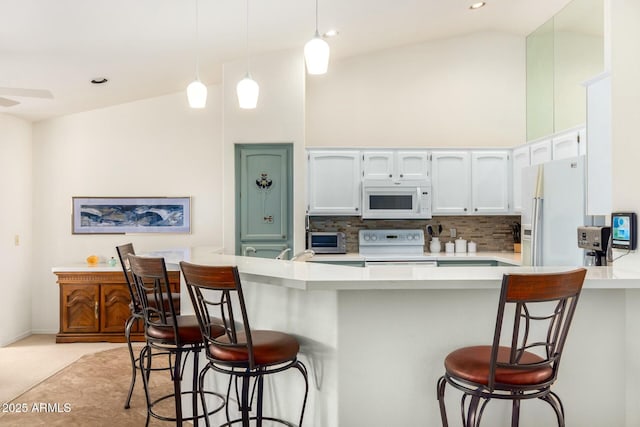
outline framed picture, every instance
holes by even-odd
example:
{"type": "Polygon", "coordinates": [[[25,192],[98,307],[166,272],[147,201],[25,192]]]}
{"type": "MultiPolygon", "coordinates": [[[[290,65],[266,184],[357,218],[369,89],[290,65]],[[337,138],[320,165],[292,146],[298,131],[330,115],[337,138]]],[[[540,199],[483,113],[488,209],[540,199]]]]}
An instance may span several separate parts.
{"type": "Polygon", "coordinates": [[[72,234],[114,234],[137,233],[190,233],[190,197],[73,197],[72,234]]]}

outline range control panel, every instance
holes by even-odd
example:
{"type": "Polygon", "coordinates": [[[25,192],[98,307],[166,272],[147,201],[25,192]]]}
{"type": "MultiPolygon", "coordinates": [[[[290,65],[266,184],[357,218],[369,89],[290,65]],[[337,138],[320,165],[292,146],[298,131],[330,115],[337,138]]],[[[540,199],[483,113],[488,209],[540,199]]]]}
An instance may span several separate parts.
{"type": "Polygon", "coordinates": [[[363,242],[366,245],[372,244],[379,245],[419,245],[424,246],[424,230],[416,229],[414,230],[359,230],[359,241],[362,246],[363,242]]]}
{"type": "Polygon", "coordinates": [[[359,230],[359,252],[362,254],[423,254],[425,241],[424,236],[424,231],[420,229],[404,229],[400,230],[359,230]]]}

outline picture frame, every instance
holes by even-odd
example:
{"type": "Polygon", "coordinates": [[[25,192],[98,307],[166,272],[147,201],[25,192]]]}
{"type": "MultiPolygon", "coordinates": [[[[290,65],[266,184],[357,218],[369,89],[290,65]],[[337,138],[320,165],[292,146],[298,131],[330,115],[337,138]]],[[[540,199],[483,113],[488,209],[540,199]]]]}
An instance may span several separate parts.
{"type": "Polygon", "coordinates": [[[190,197],[72,197],[72,234],[116,234],[139,233],[191,233],[190,208],[191,202],[190,197]]]}

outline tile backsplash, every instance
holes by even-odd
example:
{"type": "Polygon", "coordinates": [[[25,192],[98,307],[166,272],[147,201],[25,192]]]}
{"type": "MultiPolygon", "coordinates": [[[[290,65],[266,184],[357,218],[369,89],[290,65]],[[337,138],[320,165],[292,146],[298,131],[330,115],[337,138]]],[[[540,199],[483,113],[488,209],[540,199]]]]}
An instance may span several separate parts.
{"type": "Polygon", "coordinates": [[[364,220],[360,217],[344,216],[310,216],[309,221],[309,231],[338,231],[346,233],[347,252],[358,252],[358,233],[360,229],[420,229],[425,230],[425,237],[426,251],[428,251],[429,237],[426,231],[427,224],[431,226],[436,234],[439,225],[443,226],[440,238],[442,243],[455,239],[450,237],[450,229],[456,228],[456,236],[477,243],[477,251],[505,251],[512,252],[514,242],[512,230],[513,223],[520,223],[520,215],[510,215],[508,216],[440,216],[427,220],[364,220]]]}

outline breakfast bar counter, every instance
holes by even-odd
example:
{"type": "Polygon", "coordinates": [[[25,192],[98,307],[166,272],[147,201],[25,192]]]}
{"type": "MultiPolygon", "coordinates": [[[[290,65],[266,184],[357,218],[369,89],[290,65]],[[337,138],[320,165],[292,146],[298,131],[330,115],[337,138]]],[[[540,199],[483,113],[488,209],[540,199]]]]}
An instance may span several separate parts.
{"type": "MultiPolygon", "coordinates": [[[[397,426],[436,426],[440,424],[435,385],[442,373],[444,357],[453,349],[464,346],[489,343],[492,337],[502,276],[507,273],[554,272],[572,268],[503,266],[495,267],[422,267],[418,265],[390,265],[357,267],[222,255],[219,248],[196,248],[153,252],[146,255],[165,257],[168,269],[177,273],[179,260],[208,265],[236,265],[240,271],[252,328],[282,330],[294,334],[301,343],[301,359],[310,371],[310,393],[304,425],[308,427],[397,426]]],[[[567,425],[599,427],[605,425],[630,427],[640,425],[640,391],[636,385],[640,380],[640,270],[628,262],[612,267],[589,267],[583,290],[565,352],[558,382],[554,388],[565,404],[567,425]]],[[[297,375],[283,375],[267,381],[265,411],[291,419],[297,419],[301,385],[297,375]]],[[[544,402],[523,403],[522,426],[555,425],[553,412],[544,402]]],[[[494,401],[489,404],[483,417],[483,425],[507,427],[510,409],[506,403],[494,401]]],[[[79,272],[121,272],[121,267],[69,265],[53,268],[54,273],[79,272]]],[[[452,389],[446,394],[450,422],[458,422],[458,394],[452,389]]],[[[183,313],[193,312],[186,288],[181,286],[183,313]]],[[[208,385],[223,391],[227,387],[216,375],[208,375],[208,385]]]]}
{"type": "MultiPolygon", "coordinates": [[[[316,427],[436,426],[440,424],[436,393],[436,380],[443,374],[443,358],[454,348],[491,342],[502,276],[506,273],[550,272],[571,269],[555,267],[457,267],[441,268],[410,266],[351,267],[254,258],[216,254],[204,247],[185,251],[183,259],[199,264],[218,265],[237,265],[242,279],[252,328],[282,330],[295,334],[301,342],[301,360],[310,368],[310,396],[304,425],[316,427]]],[[[564,402],[568,426],[640,426],[640,393],[635,384],[640,383],[640,308],[640,272],[634,269],[590,266],[567,345],[558,382],[554,388],[564,402]]],[[[277,379],[269,384],[269,394],[277,397],[264,403],[266,410],[295,420],[301,384],[294,377],[277,379]]],[[[534,401],[522,404],[522,425],[555,425],[553,411],[543,402],[534,401]]],[[[508,425],[510,407],[504,402],[494,401],[489,404],[483,417],[483,425],[499,427],[508,425]]],[[[447,395],[450,421],[458,419],[458,394],[451,389],[447,395]]],[[[185,310],[189,310],[186,289],[182,287],[185,310]]],[[[179,260],[167,258],[168,265],[175,268],[179,260]]]]}

